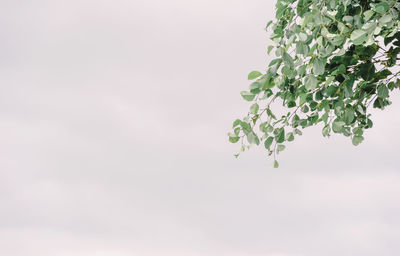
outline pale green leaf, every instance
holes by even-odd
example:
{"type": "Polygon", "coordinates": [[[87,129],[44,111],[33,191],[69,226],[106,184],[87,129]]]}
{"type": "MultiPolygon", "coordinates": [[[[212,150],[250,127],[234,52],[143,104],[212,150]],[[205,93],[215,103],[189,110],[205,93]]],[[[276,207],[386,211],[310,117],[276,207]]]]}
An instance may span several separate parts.
{"type": "Polygon", "coordinates": [[[254,104],[250,107],[250,113],[256,115],[257,114],[259,109],[259,105],[256,103],[254,104]]]}
{"type": "Polygon", "coordinates": [[[350,38],[353,42],[356,45],[360,45],[366,41],[368,34],[363,30],[357,29],[352,32],[350,38]]]}
{"type": "Polygon", "coordinates": [[[389,10],[390,7],[388,3],[383,1],[375,5],[375,11],[380,14],[382,14],[386,12],[388,10],[389,10]]]}
{"type": "Polygon", "coordinates": [[[306,77],[305,82],[305,86],[308,91],[312,90],[316,88],[318,84],[318,80],[315,76],[311,75],[310,75],[306,77]]]}
{"type": "Polygon", "coordinates": [[[357,135],[352,138],[352,142],[354,146],[358,146],[359,144],[363,142],[364,139],[363,136],[359,135],[357,135]]]}
{"type": "Polygon", "coordinates": [[[313,65],[313,70],[314,74],[318,76],[318,75],[322,75],[324,73],[325,69],[325,62],[323,60],[319,59],[315,59],[313,65]]]}
{"type": "Polygon", "coordinates": [[[332,129],[335,133],[339,133],[342,132],[343,128],[345,124],[345,122],[341,121],[337,121],[335,120],[332,124],[332,129]]]}
{"type": "Polygon", "coordinates": [[[368,11],[364,12],[364,17],[367,22],[374,14],[375,13],[371,10],[366,10],[368,11]]]}
{"type": "Polygon", "coordinates": [[[243,98],[247,101],[251,101],[255,98],[255,94],[253,94],[247,91],[241,91],[241,93],[240,93],[243,98]]]}
{"type": "Polygon", "coordinates": [[[248,76],[248,80],[252,80],[257,78],[263,75],[262,74],[262,73],[258,71],[254,71],[250,72],[248,76]]]}

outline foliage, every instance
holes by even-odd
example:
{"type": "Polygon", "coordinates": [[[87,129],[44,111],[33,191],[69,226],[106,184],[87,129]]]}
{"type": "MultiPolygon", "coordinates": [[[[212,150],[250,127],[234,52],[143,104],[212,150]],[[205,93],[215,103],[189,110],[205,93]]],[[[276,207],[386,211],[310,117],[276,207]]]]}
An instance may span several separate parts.
{"type": "Polygon", "coordinates": [[[376,0],[278,0],[276,4],[276,19],[268,23],[267,28],[272,28],[271,39],[275,44],[268,47],[268,55],[273,51],[276,57],[269,63],[265,72],[253,71],[247,76],[252,82],[247,91],[242,91],[241,95],[246,101],[253,102],[246,117],[233,121],[233,132],[228,134],[231,143],[241,142],[241,153],[253,144],[262,144],[274,158],[274,166],[279,167],[275,155],[285,149],[283,143],[292,141],[302,133],[301,129],[321,123],[323,136],[329,137],[333,133],[339,133],[351,138],[353,144],[358,146],[363,140],[363,130],[373,127],[371,115],[368,111],[371,104],[375,108],[383,109],[390,104],[389,97],[390,92],[400,87],[399,71],[396,72],[398,56],[400,52],[400,2],[393,0],[380,1],[376,0]],[[277,115],[277,108],[272,108],[273,104],[282,104],[285,113],[277,115]]]}

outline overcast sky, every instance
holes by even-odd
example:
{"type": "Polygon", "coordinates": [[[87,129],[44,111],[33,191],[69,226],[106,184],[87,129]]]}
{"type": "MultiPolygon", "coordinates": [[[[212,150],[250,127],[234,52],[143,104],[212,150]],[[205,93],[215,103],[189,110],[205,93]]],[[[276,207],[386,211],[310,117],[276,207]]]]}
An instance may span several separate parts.
{"type": "Polygon", "coordinates": [[[288,145],[286,151],[279,155],[280,169],[273,169],[271,160],[262,148],[255,148],[236,159],[237,146],[229,143],[226,135],[234,119],[247,113],[248,104],[241,99],[239,92],[249,86],[246,77],[250,70],[263,70],[270,57],[265,54],[269,38],[263,29],[267,21],[273,17],[274,1],[258,0],[63,0],[2,0],[0,6],[0,254],[6,256],[255,256],[396,256],[400,250],[400,173],[399,154],[400,102],[399,91],[393,93],[393,104],[384,111],[373,111],[374,128],[367,132],[365,142],[357,147],[352,146],[350,140],[341,136],[322,137],[320,127],[306,129],[303,136],[288,145]]]}

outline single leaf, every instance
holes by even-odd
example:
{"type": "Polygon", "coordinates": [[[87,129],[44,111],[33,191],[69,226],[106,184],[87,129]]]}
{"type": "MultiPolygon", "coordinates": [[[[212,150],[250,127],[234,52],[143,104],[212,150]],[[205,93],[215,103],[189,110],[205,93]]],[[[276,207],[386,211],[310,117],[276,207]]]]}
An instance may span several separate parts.
{"type": "Polygon", "coordinates": [[[363,136],[359,135],[357,135],[352,138],[352,142],[354,146],[358,146],[364,139],[363,136]]]}
{"type": "Polygon", "coordinates": [[[271,146],[274,139],[271,135],[270,137],[267,138],[264,143],[265,148],[268,150],[270,149],[270,145],[271,146]]]}
{"type": "Polygon", "coordinates": [[[341,121],[337,121],[335,120],[332,124],[332,130],[336,133],[341,133],[345,124],[345,122],[341,121]]]}
{"type": "Polygon", "coordinates": [[[375,11],[380,14],[384,14],[387,10],[389,10],[390,7],[388,3],[384,2],[381,2],[375,5],[375,11]]]}
{"type": "Polygon", "coordinates": [[[269,108],[266,110],[268,116],[271,117],[271,118],[276,120],[277,118],[276,117],[269,108]]]}
{"type": "Polygon", "coordinates": [[[296,134],[301,136],[303,134],[302,131],[296,128],[294,131],[295,133],[296,134]]]}
{"type": "Polygon", "coordinates": [[[259,139],[257,135],[253,132],[249,132],[251,133],[248,133],[246,137],[249,144],[254,144],[259,145],[259,139]]]}
{"type": "Polygon", "coordinates": [[[285,133],[284,128],[281,128],[279,131],[278,135],[275,137],[277,143],[283,143],[285,140],[285,133]]]}
{"type": "Polygon", "coordinates": [[[286,148],[285,145],[280,144],[280,145],[277,146],[277,151],[278,153],[282,151],[286,148]]]}
{"type": "Polygon", "coordinates": [[[324,137],[326,137],[330,135],[330,133],[331,129],[329,125],[327,125],[323,128],[322,133],[324,137]]]}
{"type": "Polygon", "coordinates": [[[255,95],[249,92],[245,91],[241,91],[241,93],[240,93],[243,98],[247,101],[252,101],[255,97],[255,95]]]}
{"type": "Polygon", "coordinates": [[[257,114],[259,109],[259,105],[256,103],[254,104],[250,107],[250,113],[256,115],[257,114]]]}
{"type": "Polygon", "coordinates": [[[367,22],[374,14],[375,13],[371,10],[368,10],[364,12],[364,17],[367,22]]]}
{"type": "Polygon", "coordinates": [[[322,75],[325,71],[325,62],[323,60],[319,59],[315,59],[313,65],[313,73],[318,76],[318,75],[322,75]]]}
{"type": "Polygon", "coordinates": [[[291,142],[292,141],[294,140],[294,134],[291,132],[287,134],[287,141],[291,142]]]}
{"type": "Polygon", "coordinates": [[[242,121],[240,119],[236,119],[233,123],[233,128],[236,128],[234,127],[239,126],[242,121]]]}
{"type": "Polygon", "coordinates": [[[299,40],[304,42],[307,41],[307,34],[306,34],[302,32],[301,31],[298,35],[299,40]]]}
{"type": "Polygon", "coordinates": [[[360,65],[359,66],[359,72],[360,76],[365,80],[368,81],[373,79],[375,74],[375,65],[371,62],[366,62],[368,63],[364,63],[360,65]]]}
{"type": "Polygon", "coordinates": [[[350,38],[356,46],[357,45],[362,45],[360,44],[364,43],[368,36],[367,32],[363,30],[359,29],[358,29],[356,30],[355,30],[351,33],[350,38]]]}
{"type": "Polygon", "coordinates": [[[294,63],[292,57],[286,52],[283,53],[283,58],[285,65],[291,68],[294,68],[294,63]]]}
{"type": "Polygon", "coordinates": [[[250,72],[248,76],[248,80],[252,80],[257,78],[263,75],[262,74],[262,73],[258,71],[254,71],[250,72]]]}
{"type": "Polygon", "coordinates": [[[392,21],[393,18],[392,15],[388,14],[379,19],[379,23],[383,25],[392,21]]]}
{"type": "Polygon", "coordinates": [[[274,47],[275,46],[271,45],[269,47],[268,45],[267,52],[269,55],[271,51],[272,51],[274,47]]]}
{"type": "Polygon", "coordinates": [[[351,124],[353,121],[355,117],[355,113],[353,109],[351,108],[346,108],[345,111],[344,116],[344,120],[346,124],[351,124]]]}
{"type": "Polygon", "coordinates": [[[318,84],[318,80],[315,76],[311,75],[310,75],[306,77],[305,82],[305,86],[308,91],[312,90],[316,88],[318,84]]]}
{"type": "Polygon", "coordinates": [[[378,96],[382,98],[388,98],[389,96],[389,91],[387,87],[385,85],[381,84],[378,87],[378,96]]]}
{"type": "Polygon", "coordinates": [[[240,137],[236,136],[229,136],[229,141],[232,143],[237,143],[239,141],[240,137]]]}
{"type": "Polygon", "coordinates": [[[344,41],[345,41],[345,37],[343,36],[335,36],[335,37],[331,39],[331,43],[336,46],[340,46],[343,45],[344,41]]]}

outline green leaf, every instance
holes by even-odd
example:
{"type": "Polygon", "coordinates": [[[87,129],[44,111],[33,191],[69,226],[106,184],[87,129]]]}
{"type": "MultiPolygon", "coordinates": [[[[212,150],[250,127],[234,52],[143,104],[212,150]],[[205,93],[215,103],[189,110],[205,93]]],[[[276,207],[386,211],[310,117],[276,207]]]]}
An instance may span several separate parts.
{"type": "Polygon", "coordinates": [[[290,101],[287,103],[287,107],[290,108],[292,108],[296,106],[296,103],[294,101],[290,101]]]}
{"type": "Polygon", "coordinates": [[[269,74],[267,76],[260,80],[260,82],[262,85],[262,90],[265,90],[273,88],[275,85],[274,81],[273,80],[269,74]]]}
{"type": "Polygon", "coordinates": [[[355,115],[355,113],[353,109],[351,108],[346,108],[345,111],[344,116],[344,120],[346,124],[351,124],[353,122],[355,115]]]}
{"type": "Polygon", "coordinates": [[[390,22],[394,19],[393,18],[390,14],[388,14],[379,19],[379,23],[381,24],[385,24],[390,22]]]}
{"type": "Polygon", "coordinates": [[[306,65],[303,65],[301,66],[297,69],[298,73],[299,76],[302,77],[306,74],[306,67],[307,69],[306,65]]]}
{"type": "Polygon", "coordinates": [[[266,29],[268,29],[268,27],[274,22],[271,20],[269,21],[268,22],[266,26],[266,29]]]}
{"type": "Polygon", "coordinates": [[[318,84],[318,80],[315,76],[311,75],[308,75],[305,80],[305,86],[308,91],[310,91],[316,88],[318,84]]]}
{"type": "Polygon", "coordinates": [[[276,5],[276,18],[278,19],[282,18],[283,14],[285,11],[287,6],[283,5],[279,2],[276,5]]]}
{"type": "Polygon", "coordinates": [[[363,133],[363,129],[359,127],[357,127],[353,129],[353,133],[356,135],[360,135],[360,137],[363,133]]]}
{"type": "Polygon", "coordinates": [[[271,117],[271,118],[276,120],[277,118],[276,117],[269,108],[266,110],[268,116],[271,117]]]}
{"type": "Polygon", "coordinates": [[[296,54],[301,54],[307,56],[308,54],[309,49],[307,45],[306,45],[302,42],[298,42],[296,45],[296,54]]]}
{"type": "Polygon", "coordinates": [[[367,22],[374,14],[375,13],[371,10],[368,10],[364,12],[364,17],[367,22]]]}
{"type": "Polygon", "coordinates": [[[299,105],[303,105],[307,100],[307,94],[303,93],[299,95],[299,105]]]}
{"type": "Polygon", "coordinates": [[[284,145],[281,144],[277,146],[277,151],[278,153],[282,151],[286,148],[284,145]]]}
{"type": "Polygon", "coordinates": [[[303,17],[305,14],[309,12],[310,4],[313,1],[311,0],[299,0],[298,4],[297,5],[297,14],[301,17],[303,17]]]}
{"type": "Polygon", "coordinates": [[[294,131],[295,133],[296,134],[301,136],[302,135],[302,131],[296,128],[294,131]]]}
{"type": "Polygon", "coordinates": [[[270,147],[274,139],[271,135],[270,137],[269,137],[265,140],[264,145],[267,150],[270,150],[270,147]]]}
{"type": "Polygon", "coordinates": [[[371,80],[374,78],[375,72],[375,65],[371,62],[366,62],[368,63],[364,63],[360,65],[359,66],[359,73],[362,78],[367,81],[371,80]]]}
{"type": "Polygon", "coordinates": [[[250,124],[245,122],[241,122],[241,127],[244,133],[245,134],[247,135],[248,134],[253,131],[252,130],[252,129],[250,124]]]}
{"type": "Polygon", "coordinates": [[[345,122],[341,121],[339,121],[335,120],[332,124],[332,130],[336,133],[341,133],[345,124],[345,122]]]}
{"type": "Polygon", "coordinates": [[[247,134],[246,137],[248,141],[249,144],[254,144],[259,145],[260,142],[258,136],[253,132],[251,132],[247,134]]]}
{"type": "Polygon", "coordinates": [[[229,141],[232,143],[237,143],[239,141],[240,137],[236,136],[237,137],[229,137],[229,141]]]}
{"type": "Polygon", "coordinates": [[[323,60],[319,59],[315,59],[313,65],[313,73],[318,76],[318,75],[322,75],[324,73],[325,69],[325,62],[323,60]]]}
{"type": "Polygon", "coordinates": [[[241,91],[240,93],[243,98],[247,101],[252,101],[255,97],[255,95],[249,92],[245,91],[241,91]]]}
{"type": "Polygon", "coordinates": [[[271,51],[272,51],[274,47],[275,46],[271,45],[269,47],[268,45],[267,52],[269,55],[271,51]]]}
{"type": "Polygon", "coordinates": [[[307,41],[307,34],[306,34],[302,32],[301,31],[298,35],[299,40],[303,42],[307,41]]]}
{"type": "Polygon", "coordinates": [[[384,14],[387,10],[389,10],[390,7],[388,3],[386,2],[381,2],[375,5],[375,11],[380,14],[384,14]]]}
{"type": "Polygon", "coordinates": [[[333,75],[345,74],[346,72],[346,66],[344,64],[340,64],[335,70],[336,71],[332,72],[332,76],[333,75]]]}
{"type": "Polygon", "coordinates": [[[382,98],[388,98],[389,96],[389,91],[387,87],[385,85],[381,84],[378,87],[378,96],[382,98]]]}
{"type": "Polygon", "coordinates": [[[259,105],[256,103],[254,104],[250,107],[250,113],[256,115],[257,114],[259,109],[259,105]]]}
{"type": "Polygon", "coordinates": [[[268,122],[264,122],[260,123],[259,127],[260,131],[264,132],[265,134],[266,132],[266,127],[268,126],[268,122]]]}
{"type": "Polygon", "coordinates": [[[260,88],[262,87],[261,83],[257,82],[252,82],[254,83],[251,83],[249,87],[250,91],[250,93],[254,94],[258,94],[261,90],[260,88]]]}
{"type": "Polygon", "coordinates": [[[374,102],[373,105],[374,108],[384,109],[385,105],[385,103],[383,99],[378,97],[374,102]]]}
{"type": "Polygon", "coordinates": [[[242,121],[240,119],[236,119],[233,123],[233,128],[235,128],[235,127],[240,125],[242,121]]]}
{"type": "Polygon", "coordinates": [[[269,63],[270,70],[269,68],[268,73],[271,75],[275,75],[279,68],[282,62],[282,59],[275,59],[273,60],[269,63]]]}
{"type": "Polygon", "coordinates": [[[357,135],[352,138],[352,142],[354,146],[358,146],[364,139],[364,137],[360,135],[357,135]]]}
{"type": "Polygon", "coordinates": [[[351,24],[352,22],[353,24],[353,20],[354,20],[352,16],[345,16],[341,19],[347,23],[351,24]]]}
{"type": "Polygon", "coordinates": [[[327,125],[323,128],[322,133],[324,137],[326,137],[330,135],[330,133],[331,129],[329,125],[327,125]]]}
{"type": "Polygon", "coordinates": [[[277,160],[274,160],[274,168],[278,168],[279,166],[279,164],[277,160]]]}
{"type": "Polygon", "coordinates": [[[335,37],[331,39],[331,43],[336,46],[340,46],[343,45],[344,41],[345,41],[345,37],[343,36],[335,36],[335,37]]]}
{"type": "Polygon", "coordinates": [[[262,74],[262,73],[258,71],[254,71],[250,72],[248,76],[248,80],[252,80],[257,78],[263,75],[262,74]]]}
{"type": "Polygon", "coordinates": [[[284,128],[280,128],[278,135],[275,137],[277,143],[283,143],[285,140],[285,133],[284,128]]]}
{"type": "Polygon", "coordinates": [[[294,68],[294,63],[292,57],[286,52],[283,53],[283,58],[285,65],[291,68],[294,68]]]}
{"type": "Polygon", "coordinates": [[[291,132],[287,134],[287,141],[291,142],[292,141],[294,140],[294,134],[291,132]]]}
{"type": "Polygon", "coordinates": [[[367,32],[363,30],[359,29],[352,31],[350,38],[356,46],[357,45],[362,45],[360,44],[364,43],[368,36],[367,32]]]}

